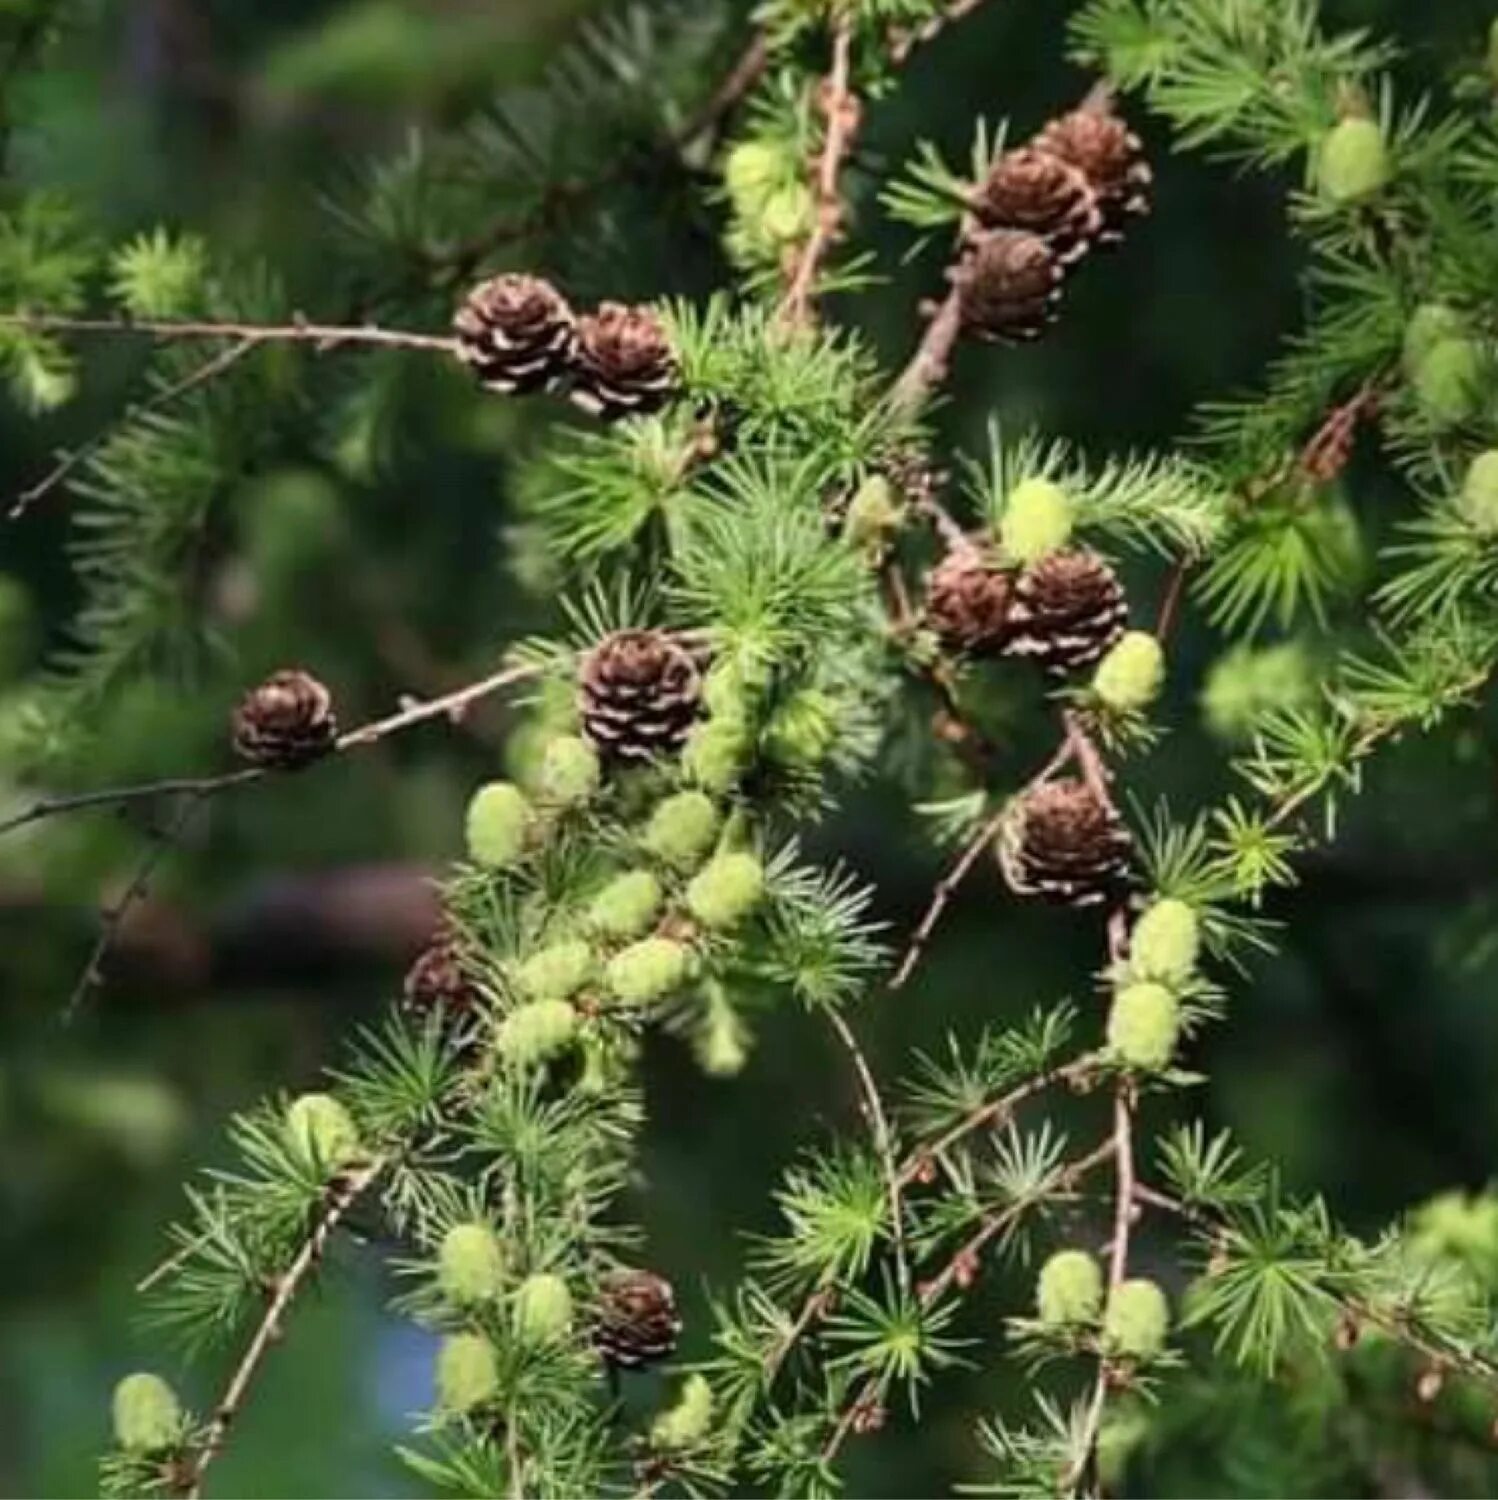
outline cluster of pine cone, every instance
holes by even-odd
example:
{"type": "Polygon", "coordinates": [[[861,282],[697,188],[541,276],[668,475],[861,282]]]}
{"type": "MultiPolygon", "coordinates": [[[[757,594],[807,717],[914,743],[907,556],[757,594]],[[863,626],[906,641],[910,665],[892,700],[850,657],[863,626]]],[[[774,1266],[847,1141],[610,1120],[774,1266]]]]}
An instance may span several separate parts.
{"type": "Polygon", "coordinates": [[[676,393],[679,383],[678,363],[660,318],[649,308],[606,301],[591,313],[576,314],[561,293],[548,281],[530,274],[502,274],[480,284],[469,293],[454,318],[458,355],[487,389],[508,393],[525,393],[543,390],[565,392],[575,404],[607,420],[658,409],[676,393]]]}
{"type": "Polygon", "coordinates": [[[959,297],[964,329],[978,337],[1007,343],[1035,340],[1055,318],[1067,274],[1091,249],[1120,242],[1130,220],[1149,212],[1152,175],[1139,140],[1105,98],[1092,100],[1050,122],[1027,144],[1002,154],[968,201],[970,221],[959,260],[949,274],[959,297]]]}

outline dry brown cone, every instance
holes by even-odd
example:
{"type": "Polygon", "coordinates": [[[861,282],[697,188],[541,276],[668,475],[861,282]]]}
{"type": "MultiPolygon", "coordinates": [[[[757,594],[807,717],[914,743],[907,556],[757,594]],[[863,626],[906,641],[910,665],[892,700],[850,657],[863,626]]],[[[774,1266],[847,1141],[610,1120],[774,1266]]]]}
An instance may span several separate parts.
{"type": "Polygon", "coordinates": [[[552,386],[569,372],[575,341],[575,320],[572,310],[560,293],[546,280],[525,274],[504,274],[481,283],[470,292],[454,317],[459,358],[470,367],[486,388],[504,392],[528,392],[552,386]]]}
{"type": "Polygon", "coordinates": [[[444,1024],[463,1019],[477,1009],[480,999],[479,991],[465,971],[457,945],[449,935],[439,935],[415,960],[406,974],[403,989],[403,1008],[419,1021],[436,1014],[444,1024]]]}
{"type": "Polygon", "coordinates": [[[669,633],[649,629],[627,629],[607,636],[583,657],[579,670],[579,692],[582,727],[587,737],[604,757],[625,761],[643,761],[679,751],[698,713],[701,699],[701,675],[693,656],[669,633]]]}
{"type": "Polygon", "coordinates": [[[1039,338],[1055,318],[1064,279],[1064,266],[1045,237],[1025,230],[999,229],[982,232],[971,241],[964,255],[950,275],[959,296],[963,330],[983,339],[1009,343],[1031,342],[1039,338]]]}
{"type": "Polygon", "coordinates": [[[969,201],[974,216],[985,229],[1023,230],[1043,237],[1060,263],[1067,266],[1084,255],[1105,225],[1097,195],[1084,172],[1053,153],[1026,146],[1003,153],[969,201]]]}
{"type": "Polygon", "coordinates": [[[953,547],[926,578],[925,620],[944,645],[953,650],[976,656],[1000,654],[1008,644],[1011,636],[1016,572],[998,562],[993,554],[976,545],[953,547]]]}
{"type": "Polygon", "coordinates": [[[1098,660],[1124,633],[1129,612],[1123,588],[1110,565],[1096,553],[1082,547],[1051,552],[1022,573],[1017,581],[1007,654],[1030,658],[1052,673],[1069,672],[1098,660]]]}
{"type": "Polygon", "coordinates": [[[1141,140],[1115,111],[1110,100],[1102,97],[1056,118],[1045,126],[1030,143],[1034,149],[1056,157],[1080,170],[1090,183],[1102,214],[1102,224],[1095,241],[1104,246],[1121,241],[1130,221],[1148,215],[1151,205],[1152,170],[1144,157],[1141,140]]]}
{"type": "Polygon", "coordinates": [[[672,1285],[663,1277],[643,1269],[623,1269],[606,1276],[601,1284],[592,1335],[593,1343],[605,1360],[617,1368],[635,1369],[669,1358],[674,1352],[682,1325],[672,1285]]]}
{"type": "Polygon", "coordinates": [[[243,696],[232,717],[232,741],[237,754],[250,764],[267,769],[288,770],[307,765],[332,751],[337,743],[338,728],[329,689],[311,674],[299,669],[281,669],[243,696]]]}
{"type": "Polygon", "coordinates": [[[1097,905],[1116,897],[1127,883],[1132,843],[1115,810],[1080,778],[1059,777],[1036,787],[1017,800],[1005,821],[998,845],[999,864],[1007,884],[1016,895],[1031,896],[1078,907],[1097,905]]]}
{"type": "Polygon", "coordinates": [[[605,302],[593,313],[578,319],[571,395],[574,402],[591,413],[609,419],[656,410],[672,397],[679,385],[679,366],[660,318],[648,307],[605,302]]]}

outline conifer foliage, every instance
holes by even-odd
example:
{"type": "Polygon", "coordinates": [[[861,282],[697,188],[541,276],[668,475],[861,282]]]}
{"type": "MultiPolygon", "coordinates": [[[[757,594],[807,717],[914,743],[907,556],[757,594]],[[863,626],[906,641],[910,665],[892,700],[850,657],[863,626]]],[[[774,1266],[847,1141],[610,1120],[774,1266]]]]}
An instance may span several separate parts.
{"type": "MultiPolygon", "coordinates": [[[[520,481],[531,534],[569,585],[554,632],[516,646],[484,681],[352,726],[304,668],[250,683],[226,731],[242,769],[158,790],[189,811],[255,780],[312,766],[505,690],[523,693],[537,750],[510,779],[475,785],[434,941],[325,1085],[236,1119],[232,1162],[191,1184],[173,1251],[145,1293],[158,1327],[233,1352],[221,1397],[196,1413],[150,1372],[115,1391],[106,1494],[203,1494],[287,1322],[352,1220],[394,1248],[398,1312],[439,1335],[432,1406],[400,1453],[425,1487],[456,1494],[836,1493],[850,1447],[935,1410],[955,1364],[1012,1362],[1033,1388],[1032,1408],[974,1424],[974,1493],[1093,1496],[1121,1482],[1133,1455],[1292,1375],[1332,1408],[1378,1359],[1427,1407],[1449,1386],[1498,1411],[1498,1215],[1490,1198],[1440,1200],[1371,1241],[1338,1226],[1333,1198],[1297,1197],[1192,1112],[1197,1038],[1228,1009],[1242,963],[1277,939],[1257,909],[1327,839],[1379,749],[1478,703],[1498,658],[1496,125],[1487,101],[1406,99],[1390,48],[1324,27],[1311,0],[1089,0],[1062,39],[1087,81],[1023,136],[983,127],[962,170],[927,145],[876,185],[858,142],[915,51],[963,25],[971,0],[773,0],[709,37],[689,4],[593,36],[608,82],[558,75],[561,126],[504,155],[502,116],[375,175],[362,224],[371,267],[398,264],[404,193],[447,229],[422,331],[298,316],[269,272],[220,269],[207,245],[159,233],[110,256],[109,307],[85,317],[99,248],[50,200],[12,204],[0,225],[0,363],[13,397],[37,411],[67,398],[80,342],[97,335],[153,340],[146,396],[61,478],[74,486],[80,609],[71,644],[37,688],[20,760],[41,791],[78,756],[92,705],[192,647],[194,556],[230,485],[341,361],[386,360],[468,374],[489,400],[558,407],[520,481]],[[946,452],[931,419],[953,358],[1016,359],[1065,312],[1072,277],[1102,277],[1147,234],[1157,149],[1299,174],[1285,211],[1304,248],[1306,312],[1258,391],[1208,407],[1177,452],[1096,456],[1043,436],[993,430],[984,454],[946,452]],[[683,1036],[712,1075],[752,1068],[755,1012],[797,1006],[835,1039],[862,1114],[784,1170],[775,1232],[754,1242],[740,1283],[715,1289],[713,1326],[691,1328],[625,1212],[642,1117],[641,1038],[658,1026],[683,1036]],[[699,302],[573,299],[548,220],[523,246],[486,232],[471,178],[442,171],[442,155],[551,173],[583,113],[595,120],[652,118],[666,150],[707,170],[731,284],[699,302]],[[913,980],[955,889],[970,878],[1094,949],[1095,992],[960,1044],[932,1036],[900,1080],[875,1076],[858,1041],[858,1014],[913,980]],[[853,783],[899,766],[952,861],[913,933],[886,929],[877,895],[797,840],[853,783]],[[1173,629],[1191,610],[1237,643],[1216,701],[1235,744],[1222,801],[1183,812],[1131,799],[1129,776],[1167,729],[1173,629]],[[934,294],[901,368],[884,368],[838,313],[897,274],[934,294]],[[1343,489],[1353,444],[1365,434],[1403,486],[1399,532],[1362,563],[1343,489]],[[1246,685],[1261,624],[1322,630],[1321,689],[1300,695],[1246,685]],[[981,723],[985,683],[1023,676],[1046,740],[1030,765],[981,723]],[[870,265],[857,240],[874,202],[927,237],[916,270],[870,265]],[[1000,1262],[1031,1268],[1035,1292],[997,1328],[967,1317],[972,1289],[1000,1262]],[[1375,574],[1367,629],[1326,628],[1364,566],[1375,574]],[[664,97],[698,69],[640,63],[710,58],[723,87],[664,97]],[[664,1365],[650,1412],[619,1386],[664,1365]]],[[[129,789],[39,798],[17,824],[138,795],[129,789]]]]}

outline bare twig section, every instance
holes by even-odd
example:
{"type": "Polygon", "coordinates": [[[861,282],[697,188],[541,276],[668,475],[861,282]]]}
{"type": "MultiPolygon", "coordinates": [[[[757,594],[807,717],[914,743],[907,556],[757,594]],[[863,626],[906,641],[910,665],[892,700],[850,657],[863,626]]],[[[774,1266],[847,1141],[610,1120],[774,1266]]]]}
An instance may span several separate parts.
{"type": "Polygon", "coordinates": [[[1155,634],[1162,644],[1168,640],[1179,617],[1186,582],[1191,566],[1191,558],[1182,555],[1173,565],[1167,579],[1157,619],[1155,634]]]}
{"type": "Polygon", "coordinates": [[[267,1308],[221,1398],[191,1466],[186,1492],[187,1500],[200,1500],[206,1472],[224,1447],[230,1429],[240,1411],[266,1353],[280,1335],[282,1319],[308,1276],[317,1268],[331,1235],[354,1203],[371,1187],[388,1165],[388,1158],[380,1154],[364,1165],[343,1175],[331,1186],[319,1216],[295,1257],[278,1279],[267,1308]]]}
{"type": "Polygon", "coordinates": [[[954,286],[933,312],[916,350],[895,383],[891,395],[891,405],[898,414],[910,414],[920,409],[945,380],[949,371],[954,351],[962,330],[962,303],[960,290],[954,286]]]}
{"type": "Polygon", "coordinates": [[[817,278],[826,256],[841,230],[846,211],[841,192],[841,174],[859,125],[862,107],[851,87],[852,19],[844,14],[836,23],[833,33],[832,58],[828,75],[823,82],[820,103],[826,125],[815,181],[817,212],[812,231],[797,257],[778,315],[789,326],[806,326],[813,321],[817,278]]]}
{"type": "Polygon", "coordinates": [[[887,35],[891,59],[897,64],[902,64],[916,48],[932,41],[948,27],[977,10],[984,0],[951,0],[938,13],[918,26],[892,28],[887,35]]]}
{"type": "MultiPolygon", "coordinates": [[[[232,344],[181,378],[163,387],[145,400],[128,404],[121,414],[122,420],[130,420],[166,408],[218,377],[256,348],[262,341],[256,336],[232,344]]],[[[60,454],[54,466],[17,496],[7,513],[7,519],[16,520],[68,479],[72,473],[107,441],[112,429],[106,429],[73,450],[60,454]]]]}
{"type": "Polygon", "coordinates": [[[345,346],[377,346],[455,354],[458,342],[452,337],[382,327],[377,325],[335,325],[311,323],[298,315],[284,325],[190,320],[140,320],[121,318],[76,318],[52,314],[19,312],[0,315],[0,326],[43,332],[111,335],[138,335],[164,341],[225,338],[254,344],[277,343],[307,344],[322,352],[345,346]]]}

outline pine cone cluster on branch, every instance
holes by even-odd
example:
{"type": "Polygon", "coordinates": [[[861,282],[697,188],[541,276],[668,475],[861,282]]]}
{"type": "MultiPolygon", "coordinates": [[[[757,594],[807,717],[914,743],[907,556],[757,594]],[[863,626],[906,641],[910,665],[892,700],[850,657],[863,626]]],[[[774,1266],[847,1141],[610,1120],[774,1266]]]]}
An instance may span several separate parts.
{"type": "Polygon", "coordinates": [[[310,673],[297,669],[282,669],[248,692],[233,712],[231,741],[240,757],[254,766],[272,770],[293,770],[309,764],[335,749],[338,727],[329,689],[310,673]]]}
{"type": "Polygon", "coordinates": [[[616,1368],[637,1369],[668,1358],[674,1353],[682,1325],[672,1285],[664,1277],[644,1269],[624,1269],[607,1276],[601,1284],[592,1335],[594,1345],[606,1361],[616,1368]]]}
{"type": "Polygon", "coordinates": [[[678,361],[660,317],[648,307],[605,302],[593,313],[577,316],[557,288],[540,277],[511,273],[486,280],[469,292],[454,318],[458,355],[486,388],[510,394],[546,390],[565,392],[577,406],[607,420],[657,410],[675,395],[680,385],[678,361]]]}
{"type": "Polygon", "coordinates": [[[1132,841],[1115,809],[1080,778],[1059,777],[1035,787],[1017,800],[1005,822],[998,844],[999,863],[1006,882],[1016,895],[1036,897],[1081,908],[1100,904],[1115,896],[1128,879],[1132,841]]]}
{"type": "Polygon", "coordinates": [[[959,261],[949,274],[960,301],[964,329],[982,338],[1022,343],[1038,338],[1057,313],[1065,274],[1092,249],[1120,242],[1129,221],[1149,212],[1151,173],[1138,138],[1114,110],[1110,97],[1099,96],[1049,122],[1029,143],[1001,154],[969,199],[970,224],[959,261]]]}
{"type": "Polygon", "coordinates": [[[680,751],[699,710],[702,688],[701,675],[692,654],[668,632],[649,629],[625,629],[606,636],[582,659],[579,672],[579,697],[583,732],[601,754],[613,760],[639,762],[680,751]]]}

